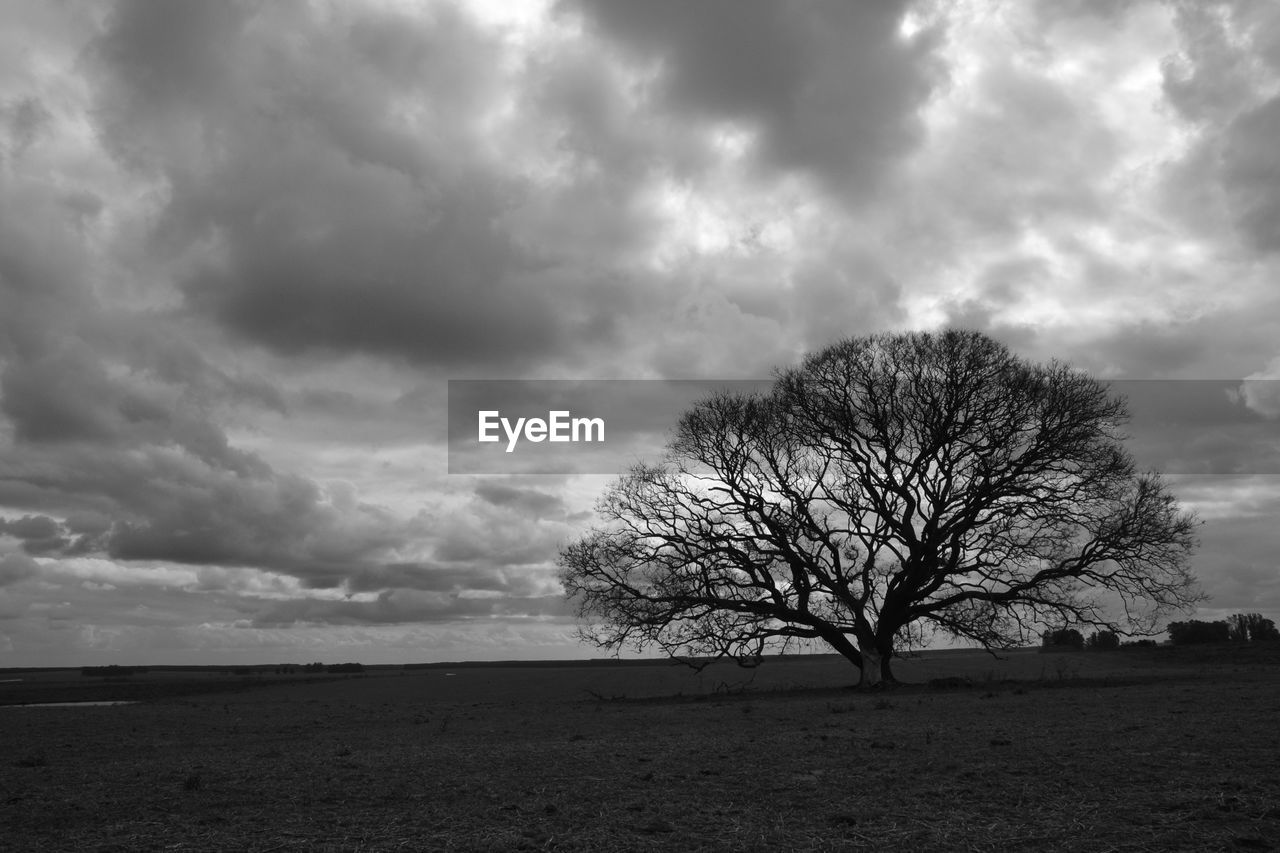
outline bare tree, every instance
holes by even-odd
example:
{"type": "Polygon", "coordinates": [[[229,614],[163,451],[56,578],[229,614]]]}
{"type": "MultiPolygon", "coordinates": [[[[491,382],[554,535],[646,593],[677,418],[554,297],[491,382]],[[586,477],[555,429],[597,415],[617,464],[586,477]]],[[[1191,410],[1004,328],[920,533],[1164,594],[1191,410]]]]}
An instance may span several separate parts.
{"type": "Polygon", "coordinates": [[[890,658],[938,631],[996,650],[1023,643],[1042,625],[1090,625],[1131,635],[1156,633],[1163,617],[1203,599],[1188,568],[1196,525],[1155,473],[1138,473],[1119,432],[1127,416],[1124,401],[1110,396],[1105,385],[1062,364],[1032,365],[978,332],[944,331],[850,339],[810,356],[797,369],[781,372],[769,394],[713,396],[684,414],[660,464],[635,466],[608,489],[596,507],[605,523],[560,552],[561,581],[578,608],[582,637],[604,648],[657,646],[669,654],[756,660],[766,649],[798,639],[821,639],[860,668],[862,685],[893,680],[890,658]]]}

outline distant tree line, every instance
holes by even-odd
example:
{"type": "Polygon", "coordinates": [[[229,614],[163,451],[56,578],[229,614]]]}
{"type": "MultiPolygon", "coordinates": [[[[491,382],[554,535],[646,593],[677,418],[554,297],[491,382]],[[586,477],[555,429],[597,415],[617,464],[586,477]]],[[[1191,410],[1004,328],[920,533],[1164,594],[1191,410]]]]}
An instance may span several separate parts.
{"type": "Polygon", "coordinates": [[[1263,642],[1280,640],[1280,632],[1273,621],[1255,613],[1235,614],[1225,620],[1212,621],[1192,620],[1184,622],[1173,622],[1167,627],[1171,642],[1175,645],[1183,645],[1225,642],[1263,642]]]}
{"type": "Polygon", "coordinates": [[[320,661],[299,666],[294,664],[271,665],[233,668],[225,670],[226,674],[242,675],[259,675],[267,673],[281,674],[312,673],[332,673],[343,674],[362,673],[366,670],[361,663],[324,664],[320,661]]]}
{"type": "MultiPolygon", "coordinates": [[[[364,666],[356,662],[336,664],[327,664],[317,662],[299,666],[294,664],[247,666],[214,669],[227,675],[244,676],[259,676],[265,674],[323,673],[336,674],[360,674],[365,672],[364,666]]],[[[124,666],[112,664],[103,666],[81,666],[81,675],[85,677],[114,678],[125,678],[149,672],[149,668],[140,666],[124,666]]]]}
{"type": "Polygon", "coordinates": [[[1042,648],[1050,650],[1082,650],[1087,647],[1092,650],[1107,651],[1120,648],[1120,642],[1118,634],[1109,630],[1101,630],[1093,632],[1087,639],[1079,630],[1067,628],[1052,630],[1045,630],[1042,635],[1042,648]]]}
{"type": "MultiPolygon", "coordinates": [[[[1211,621],[1193,620],[1172,623],[1167,627],[1171,643],[1177,645],[1236,642],[1243,643],[1280,641],[1280,632],[1273,621],[1255,613],[1235,614],[1224,620],[1211,621]]],[[[1118,634],[1107,630],[1096,631],[1087,638],[1078,630],[1071,628],[1045,630],[1042,634],[1042,650],[1112,650],[1122,646],[1118,634]]],[[[1155,645],[1154,641],[1140,641],[1123,645],[1155,645]]]]}
{"type": "Polygon", "coordinates": [[[104,666],[86,666],[81,668],[81,676],[92,677],[119,678],[128,677],[137,674],[146,674],[149,670],[144,667],[122,666],[113,664],[104,666]]]}
{"type": "Polygon", "coordinates": [[[344,663],[340,664],[327,665],[326,670],[329,673],[341,673],[345,674],[362,673],[365,671],[363,665],[359,663],[344,663]]]}
{"type": "Polygon", "coordinates": [[[327,665],[320,662],[315,662],[301,666],[302,671],[306,673],[356,674],[359,673],[364,673],[365,669],[362,664],[353,662],[338,664],[331,664],[327,665]]]}

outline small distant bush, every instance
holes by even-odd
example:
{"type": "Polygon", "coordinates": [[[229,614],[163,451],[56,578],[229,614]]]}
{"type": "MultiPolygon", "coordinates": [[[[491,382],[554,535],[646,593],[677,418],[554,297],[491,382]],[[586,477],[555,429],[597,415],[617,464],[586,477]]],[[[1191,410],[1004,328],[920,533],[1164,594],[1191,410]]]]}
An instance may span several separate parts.
{"type": "Polygon", "coordinates": [[[1219,621],[1207,622],[1199,620],[1192,620],[1185,622],[1173,622],[1168,627],[1168,631],[1171,641],[1174,645],[1186,645],[1225,642],[1230,640],[1230,627],[1226,621],[1219,621]]]}
{"type": "Polygon", "coordinates": [[[1118,649],[1120,645],[1119,635],[1111,631],[1103,630],[1092,633],[1088,640],[1088,647],[1093,650],[1104,651],[1109,651],[1118,649]]]}
{"type": "Polygon", "coordinates": [[[1155,640],[1147,639],[1143,639],[1134,641],[1122,643],[1122,648],[1154,648],[1158,646],[1158,644],[1155,640]]]}
{"type": "Polygon", "coordinates": [[[326,669],[325,664],[319,662],[315,662],[304,665],[302,668],[304,672],[324,672],[326,669]]]}
{"type": "Polygon", "coordinates": [[[1085,641],[1083,636],[1078,630],[1067,628],[1052,630],[1046,630],[1042,635],[1042,649],[1074,649],[1079,650],[1084,648],[1085,641]]]}

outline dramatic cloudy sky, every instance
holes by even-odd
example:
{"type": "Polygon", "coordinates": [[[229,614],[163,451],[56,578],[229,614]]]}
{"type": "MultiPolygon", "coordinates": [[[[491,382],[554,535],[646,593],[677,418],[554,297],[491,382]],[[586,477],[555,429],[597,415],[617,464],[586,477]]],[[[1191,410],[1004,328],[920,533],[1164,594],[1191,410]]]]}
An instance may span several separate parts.
{"type": "Polygon", "coordinates": [[[581,656],[553,571],[556,549],[585,528],[604,477],[448,474],[445,440],[447,380],[499,378],[754,378],[847,334],[956,325],[984,330],[1030,358],[1060,357],[1109,378],[1159,380],[1166,432],[1162,451],[1179,495],[1206,520],[1197,568],[1212,599],[1201,618],[1254,609],[1280,619],[1275,530],[1280,494],[1276,452],[1280,337],[1280,7],[1273,2],[887,2],[724,0],[620,2],[15,2],[0,4],[0,664],[440,659],[581,656]],[[1252,431],[1252,449],[1233,445],[1228,425],[1252,431]]]}

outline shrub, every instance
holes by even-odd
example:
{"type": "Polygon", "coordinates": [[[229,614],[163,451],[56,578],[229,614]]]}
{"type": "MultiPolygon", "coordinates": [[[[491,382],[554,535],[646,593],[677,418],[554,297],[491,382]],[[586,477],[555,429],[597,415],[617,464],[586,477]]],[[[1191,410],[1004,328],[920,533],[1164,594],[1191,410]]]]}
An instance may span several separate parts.
{"type": "Polygon", "coordinates": [[[1199,620],[1192,620],[1185,622],[1173,622],[1168,627],[1168,632],[1173,645],[1184,645],[1223,642],[1230,640],[1230,628],[1226,621],[1207,622],[1199,620]]]}

